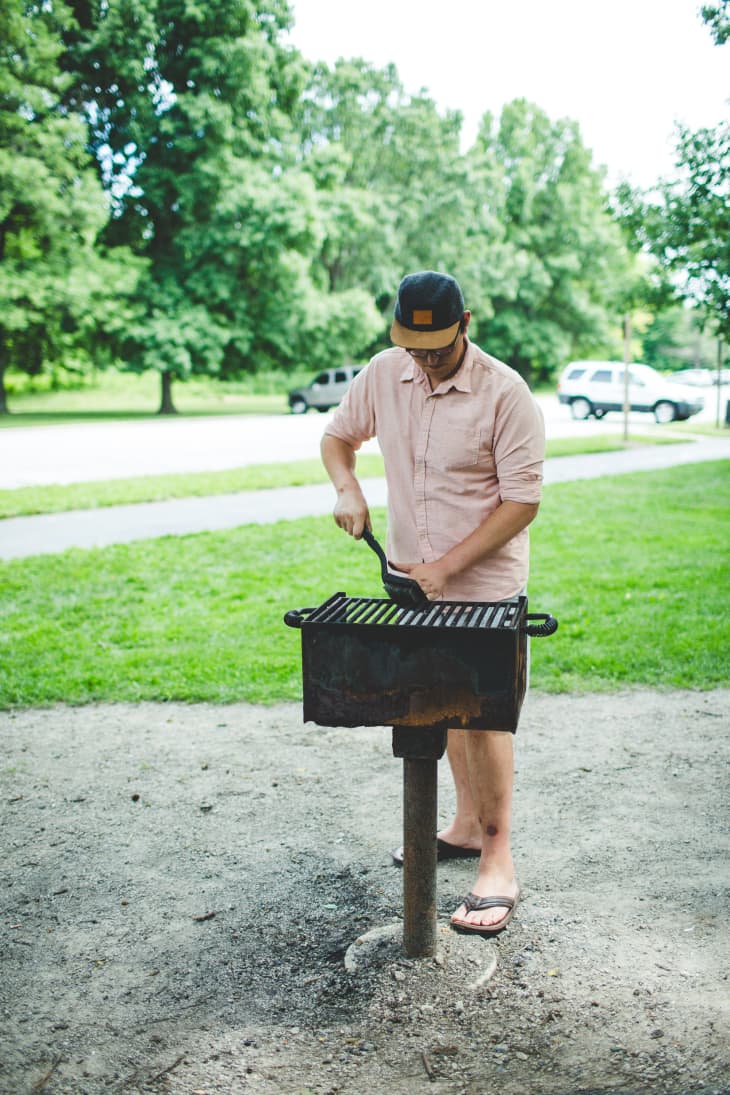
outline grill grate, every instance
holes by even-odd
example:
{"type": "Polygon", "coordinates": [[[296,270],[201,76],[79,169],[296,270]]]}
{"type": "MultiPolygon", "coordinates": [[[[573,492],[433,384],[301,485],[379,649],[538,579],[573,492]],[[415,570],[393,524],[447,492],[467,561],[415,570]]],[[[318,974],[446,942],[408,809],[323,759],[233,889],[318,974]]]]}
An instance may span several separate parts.
{"type": "Polygon", "coordinates": [[[391,600],[348,596],[343,593],[335,593],[326,602],[314,609],[301,610],[302,624],[357,625],[388,627],[473,629],[482,630],[513,629],[519,627],[524,606],[525,598],[504,602],[435,602],[422,608],[401,608],[391,600]]]}

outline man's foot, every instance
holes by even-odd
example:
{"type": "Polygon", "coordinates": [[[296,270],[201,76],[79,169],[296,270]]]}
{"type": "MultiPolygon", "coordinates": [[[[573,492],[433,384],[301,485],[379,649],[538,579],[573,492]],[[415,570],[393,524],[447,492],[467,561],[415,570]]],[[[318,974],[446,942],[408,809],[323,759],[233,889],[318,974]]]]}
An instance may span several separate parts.
{"type": "Polygon", "coordinates": [[[520,889],[516,879],[499,878],[479,874],[474,891],[468,894],[452,916],[451,923],[458,930],[475,932],[483,934],[494,934],[504,929],[512,918],[520,896],[520,889]]]}
{"type": "Polygon", "coordinates": [[[468,824],[465,825],[454,820],[437,834],[437,839],[445,844],[471,850],[477,855],[481,854],[482,842],[481,831],[477,822],[474,823],[473,827],[468,824]]]}
{"type": "MultiPolygon", "coordinates": [[[[479,858],[482,850],[469,847],[464,847],[450,843],[437,836],[437,861],[471,858],[479,858]]],[[[403,866],[404,854],[403,845],[392,851],[391,855],[395,866],[403,866]]]]}

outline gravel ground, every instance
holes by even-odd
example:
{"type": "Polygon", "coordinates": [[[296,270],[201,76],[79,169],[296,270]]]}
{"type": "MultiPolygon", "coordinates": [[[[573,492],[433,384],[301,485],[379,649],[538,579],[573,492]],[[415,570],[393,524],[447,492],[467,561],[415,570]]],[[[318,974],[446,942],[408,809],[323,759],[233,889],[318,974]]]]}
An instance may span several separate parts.
{"type": "MultiPolygon", "coordinates": [[[[730,689],[708,693],[632,691],[610,696],[529,696],[518,735],[515,847],[524,896],[509,930],[494,940],[457,936],[448,929],[448,916],[473,879],[467,862],[439,866],[440,951],[435,959],[406,959],[398,940],[402,874],[390,864],[389,849],[400,842],[401,774],[386,728],[339,730],[302,726],[300,706],[118,705],[0,713],[5,758],[1,792],[3,833],[0,1012],[0,1090],[3,1094],[94,1095],[109,1093],[341,1095],[529,1095],[730,1092],[727,741],[730,689]],[[347,954],[359,959],[354,972],[345,967],[347,954]]],[[[446,820],[452,804],[451,783],[443,770],[439,813],[446,820]]]]}

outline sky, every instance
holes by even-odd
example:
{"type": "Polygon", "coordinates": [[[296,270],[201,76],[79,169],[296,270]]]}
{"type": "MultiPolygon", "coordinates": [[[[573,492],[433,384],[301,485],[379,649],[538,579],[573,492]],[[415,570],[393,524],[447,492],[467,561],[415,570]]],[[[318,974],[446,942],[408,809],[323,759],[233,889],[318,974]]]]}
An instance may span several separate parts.
{"type": "Polygon", "coordinates": [[[441,110],[458,109],[463,113],[462,146],[466,152],[472,143],[485,110],[498,116],[504,104],[522,96],[540,106],[552,119],[570,118],[578,122],[584,143],[593,152],[594,164],[605,166],[610,186],[623,179],[646,188],[673,174],[676,122],[695,128],[714,125],[730,115],[730,43],[717,47],[698,14],[702,0],[539,0],[369,0],[355,5],[335,0],[290,0],[295,22],[290,40],[308,59],[332,64],[339,58],[362,57],[380,68],[392,61],[408,94],[425,89],[441,110]]]}

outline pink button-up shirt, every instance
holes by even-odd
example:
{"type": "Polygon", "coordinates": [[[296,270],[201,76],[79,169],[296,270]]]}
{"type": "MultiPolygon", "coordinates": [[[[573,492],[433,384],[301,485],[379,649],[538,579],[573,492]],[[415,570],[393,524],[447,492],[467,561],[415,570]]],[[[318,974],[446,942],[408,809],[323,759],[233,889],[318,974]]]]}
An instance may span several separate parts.
{"type": "MultiPolygon", "coordinates": [[[[384,458],[388,493],[387,556],[402,563],[433,562],[466,537],[505,500],[534,504],[540,500],[545,439],[543,417],[525,382],[517,372],[470,343],[459,371],[432,391],[425,375],[404,349],[392,348],[378,354],[354,380],[325,432],[358,449],[364,441],[376,436],[384,458]]],[[[529,563],[529,534],[526,528],[503,547],[453,579],[444,590],[445,599],[496,600],[514,596],[526,587],[529,563]]]]}

